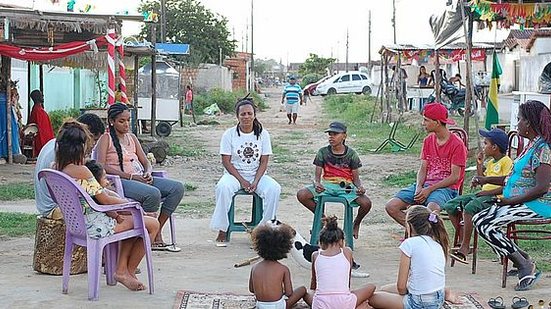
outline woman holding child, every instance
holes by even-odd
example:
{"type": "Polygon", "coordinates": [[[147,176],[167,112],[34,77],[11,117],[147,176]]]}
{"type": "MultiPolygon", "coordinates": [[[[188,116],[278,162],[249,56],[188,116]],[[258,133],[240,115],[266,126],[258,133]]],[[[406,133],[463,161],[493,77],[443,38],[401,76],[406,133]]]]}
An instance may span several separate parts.
{"type": "Polygon", "coordinates": [[[475,180],[479,185],[488,184],[505,185],[503,192],[503,198],[497,198],[493,206],[482,211],[473,217],[473,221],[480,235],[492,248],[500,256],[509,258],[518,269],[519,282],[514,289],[518,291],[529,290],[542,275],[527,253],[520,249],[516,243],[507,237],[501,229],[511,223],[521,220],[532,219],[551,218],[551,113],[548,107],[538,101],[530,100],[519,106],[518,123],[518,135],[531,141],[520,156],[515,161],[510,176],[492,177],[477,176],[475,180]]]}
{"type": "MultiPolygon", "coordinates": [[[[85,165],[85,157],[86,151],[91,145],[93,141],[87,128],[82,124],[76,121],[67,121],[62,125],[56,143],[55,167],[74,179],[82,188],[100,204],[106,205],[127,203],[126,200],[108,194],[85,165]]],[[[136,277],[135,272],[145,253],[142,238],[134,238],[122,241],[116,270],[114,276],[116,280],[131,290],[144,290],[145,286],[136,277]]],[[[134,228],[132,216],[122,215],[115,212],[109,213],[97,212],[87,205],[83,205],[88,235],[92,238],[101,238],[134,228]]],[[[144,221],[150,237],[153,238],[159,230],[159,224],[154,218],[146,217],[144,221]]]]}

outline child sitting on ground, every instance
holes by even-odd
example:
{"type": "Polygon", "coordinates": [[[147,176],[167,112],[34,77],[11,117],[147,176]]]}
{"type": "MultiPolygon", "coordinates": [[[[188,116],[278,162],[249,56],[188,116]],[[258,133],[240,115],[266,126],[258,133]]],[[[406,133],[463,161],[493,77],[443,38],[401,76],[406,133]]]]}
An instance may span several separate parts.
{"type": "Polygon", "coordinates": [[[353,309],[363,303],[371,297],[375,290],[375,286],[371,284],[356,290],[350,291],[350,276],[353,258],[351,249],[344,246],[344,233],[342,229],[338,227],[337,220],[338,219],[334,216],[324,218],[324,228],[321,230],[319,239],[321,250],[317,251],[312,254],[312,268],[311,289],[316,291],[312,294],[308,294],[304,300],[311,305],[313,309],[330,308],[353,309]]]}
{"type": "Polygon", "coordinates": [[[280,309],[291,308],[301,299],[306,295],[307,289],[303,286],[293,290],[290,271],[287,266],[283,265],[278,261],[286,257],[292,246],[293,231],[290,226],[283,224],[275,225],[269,221],[260,225],[253,230],[252,235],[254,249],[263,260],[252,267],[249,282],[249,288],[250,292],[255,294],[256,300],[256,308],[261,309],[280,309]]]}
{"type": "Polygon", "coordinates": [[[297,192],[297,200],[314,214],[316,206],[316,198],[321,195],[327,195],[343,197],[350,203],[355,203],[360,206],[357,215],[354,221],[353,233],[353,237],[357,239],[359,234],[360,223],[370,210],[372,205],[371,201],[365,194],[366,191],[360,180],[358,170],[362,165],[358,155],[353,149],[345,145],[345,141],[347,136],[347,127],[342,123],[333,121],[325,131],[329,136],[329,145],[320,149],[317,154],[313,162],[316,166],[314,184],[305,187],[297,192]]]}
{"type": "MultiPolygon", "coordinates": [[[[471,236],[473,228],[472,217],[482,210],[492,205],[494,200],[497,196],[502,194],[503,187],[486,183],[482,188],[482,190],[475,193],[461,195],[447,202],[443,207],[449,215],[450,220],[456,230],[461,228],[461,221],[464,222],[460,248],[450,254],[451,258],[463,264],[468,264],[466,256],[469,254],[471,236]],[[459,211],[462,211],[464,217],[459,217],[459,211]]],[[[509,174],[512,168],[513,163],[510,157],[506,155],[508,147],[508,136],[504,131],[496,128],[489,131],[479,130],[480,135],[484,137],[484,145],[483,152],[479,153],[477,157],[477,176],[473,177],[471,186],[479,186],[478,176],[505,176],[509,174]],[[484,166],[484,158],[490,158],[484,166]]]]}
{"type": "Polygon", "coordinates": [[[374,308],[442,308],[445,299],[454,303],[459,303],[458,296],[445,287],[445,265],[448,252],[448,237],[442,219],[434,212],[423,206],[411,206],[406,213],[406,226],[407,238],[400,244],[401,255],[397,283],[384,286],[369,299],[369,304],[374,308]]]}

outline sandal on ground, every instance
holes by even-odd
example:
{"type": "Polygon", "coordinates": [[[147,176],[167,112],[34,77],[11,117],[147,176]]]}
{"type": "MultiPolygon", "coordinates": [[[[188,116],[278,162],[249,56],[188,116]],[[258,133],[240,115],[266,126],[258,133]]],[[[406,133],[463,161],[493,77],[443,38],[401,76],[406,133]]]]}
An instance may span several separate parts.
{"type": "Polygon", "coordinates": [[[498,296],[494,298],[490,298],[487,303],[488,303],[489,306],[494,309],[505,309],[505,307],[503,303],[503,298],[500,296],[498,296]]]}
{"type": "Polygon", "coordinates": [[[538,270],[532,275],[528,275],[521,278],[515,287],[515,291],[524,291],[528,290],[538,281],[542,274],[540,270],[538,270]]]}
{"type": "Polygon", "coordinates": [[[174,244],[168,244],[166,247],[166,251],[173,252],[180,252],[181,250],[182,249],[174,244]]]}
{"type": "Polygon", "coordinates": [[[451,253],[450,256],[452,259],[460,263],[465,264],[469,264],[466,257],[463,253],[459,252],[454,252],[456,253],[451,253]]]}
{"type": "Polygon", "coordinates": [[[163,243],[154,243],[152,244],[151,245],[151,250],[154,251],[164,251],[168,250],[168,246],[170,245],[163,243]]]}
{"type": "Polygon", "coordinates": [[[215,241],[216,248],[217,247],[227,247],[227,242],[225,241],[215,241]]]}
{"type": "Polygon", "coordinates": [[[524,297],[519,297],[515,296],[514,298],[513,296],[511,307],[514,309],[518,309],[523,308],[528,306],[529,304],[526,298],[524,297]]]}

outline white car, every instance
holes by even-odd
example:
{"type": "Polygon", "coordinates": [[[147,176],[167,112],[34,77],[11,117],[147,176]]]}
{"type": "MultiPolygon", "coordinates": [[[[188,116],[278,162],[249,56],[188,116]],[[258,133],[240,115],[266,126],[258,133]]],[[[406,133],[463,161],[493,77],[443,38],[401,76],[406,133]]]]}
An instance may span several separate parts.
{"type": "Polygon", "coordinates": [[[316,87],[315,94],[323,95],[328,95],[346,93],[352,93],[370,95],[372,91],[369,78],[365,73],[354,71],[349,71],[335,75],[325,81],[321,83],[316,87]]]}

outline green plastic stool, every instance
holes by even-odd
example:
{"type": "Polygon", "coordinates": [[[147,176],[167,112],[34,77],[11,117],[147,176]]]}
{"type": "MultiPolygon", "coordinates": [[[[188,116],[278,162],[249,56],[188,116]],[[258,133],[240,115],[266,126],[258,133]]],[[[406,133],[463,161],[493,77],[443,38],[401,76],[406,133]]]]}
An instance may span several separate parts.
{"type": "Polygon", "coordinates": [[[353,207],[358,205],[354,202],[350,204],[344,197],[325,195],[320,195],[316,201],[316,207],[314,215],[313,225],[312,226],[310,244],[313,245],[317,245],[319,240],[319,235],[321,230],[322,224],[321,220],[325,210],[325,203],[331,202],[343,204],[345,208],[344,217],[344,227],[345,239],[346,245],[352,249],[354,249],[353,238],[353,207]]]}
{"type": "Polygon", "coordinates": [[[244,232],[248,229],[243,225],[244,223],[247,227],[254,228],[259,224],[262,219],[263,215],[263,202],[262,198],[255,193],[249,193],[242,189],[241,189],[234,194],[228,215],[229,225],[228,229],[226,233],[226,240],[229,241],[230,239],[231,232],[244,232]],[[247,222],[234,222],[235,208],[235,199],[237,195],[252,195],[253,197],[252,208],[251,221],[247,222]]]}

